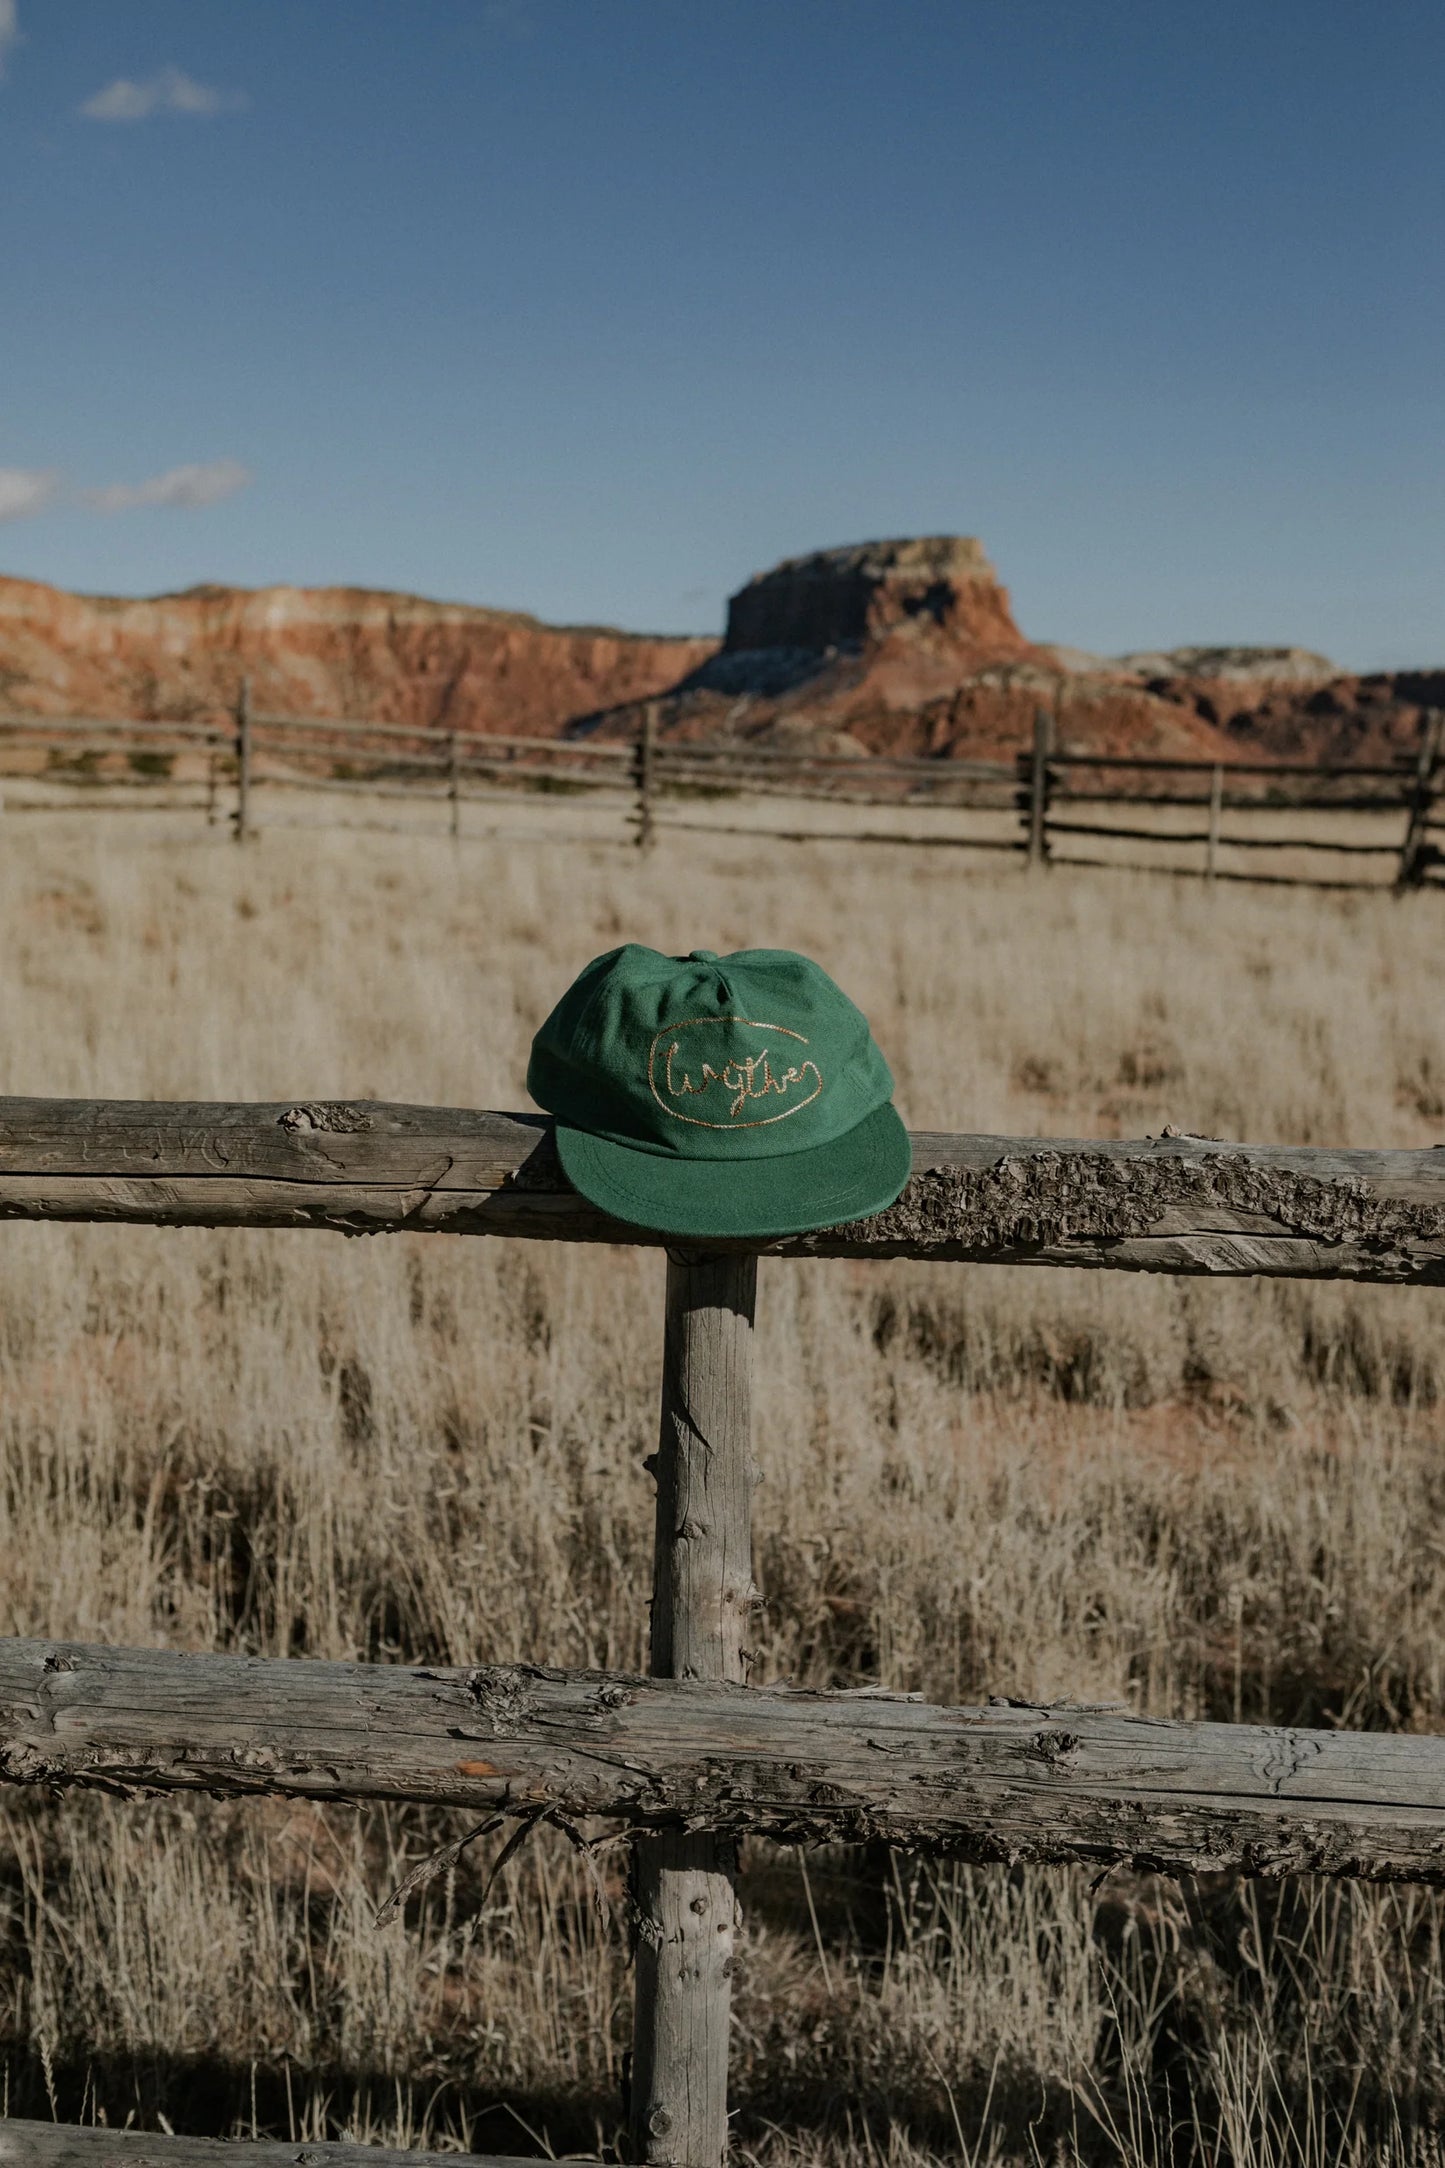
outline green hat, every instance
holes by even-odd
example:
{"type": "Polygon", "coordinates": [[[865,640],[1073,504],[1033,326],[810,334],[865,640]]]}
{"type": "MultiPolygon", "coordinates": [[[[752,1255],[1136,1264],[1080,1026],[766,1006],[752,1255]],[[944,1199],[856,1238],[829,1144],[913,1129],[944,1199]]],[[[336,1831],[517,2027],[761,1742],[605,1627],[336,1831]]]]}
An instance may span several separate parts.
{"type": "Polygon", "coordinates": [[[721,957],[704,949],[678,960],[637,944],[595,958],[570,987],[534,1039],[526,1084],[539,1105],[554,1114],[560,1161],[577,1191],[613,1217],[667,1233],[700,1238],[764,1238],[834,1225],[883,1209],[897,1198],[911,1171],[909,1138],[891,1102],[892,1077],[861,1012],[817,965],[792,951],[756,949],[721,957]]]}

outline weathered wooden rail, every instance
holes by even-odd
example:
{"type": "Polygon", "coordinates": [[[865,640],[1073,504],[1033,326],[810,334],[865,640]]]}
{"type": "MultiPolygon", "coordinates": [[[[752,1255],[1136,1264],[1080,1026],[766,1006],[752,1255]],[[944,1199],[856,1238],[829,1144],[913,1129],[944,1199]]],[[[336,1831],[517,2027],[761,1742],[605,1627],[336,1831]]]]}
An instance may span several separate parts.
{"type": "MultiPolygon", "coordinates": [[[[906,1257],[1022,1265],[1445,1284],[1445,1152],[1267,1148],[1176,1135],[1104,1143],[919,1133],[913,1137],[913,1176],[895,1207],[866,1221],[768,1244],[668,1252],[650,1677],[565,1673],[534,1665],[468,1670],[326,1664],[0,1640],[0,1778],[19,1785],[424,1800],[527,1818],[603,1818],[631,1832],[637,1968],[630,2146],[655,2168],[719,2168],[727,2142],[726,2072],[737,1837],[749,1830],[794,1843],[868,1837],[985,1859],[1065,1859],[1445,1882],[1445,1740],[1157,1722],[1101,1707],[939,1709],[877,1692],[808,1694],[744,1686],[745,1631],[752,1604],[750,1358],[758,1256],[906,1257]]],[[[665,1246],[664,1239],[607,1219],[569,1189],[543,1117],[341,1101],[252,1104],[0,1100],[0,1218],[478,1235],[665,1246]]],[[[45,2168],[134,2160],[198,2168],[218,2150],[206,2141],[145,2138],[0,2122],[0,2159],[45,2168]]],[[[347,2162],[347,2150],[288,2146],[260,2158],[347,2162]]]]}
{"type": "MultiPolygon", "coordinates": [[[[1445,1150],[1364,1150],[1246,1145],[1186,1136],[1107,1141],[1034,1139],[914,1132],[912,1180],[889,1211],[850,1225],[747,1246],[745,1255],[887,1257],[1239,1276],[1325,1277],[1426,1284],[1445,1284],[1445,1150]]],[[[0,1099],[0,1217],[187,1226],[306,1227],[352,1234],[436,1232],[667,1247],[667,1238],[608,1219],[574,1192],[559,1167],[547,1117],[366,1102],[180,1103],[0,1099]]]]}
{"type": "MultiPolygon", "coordinates": [[[[666,1675],[649,1677],[515,1665],[470,1669],[330,1663],[16,1640],[0,1641],[0,1780],[45,1788],[269,1794],[337,1803],[394,1799],[524,1817],[605,1818],[642,1834],[715,1847],[751,1831],[784,1843],[883,1842],[978,1860],[1124,1862],[1168,1872],[1310,1873],[1445,1885],[1445,1738],[1151,1720],[1111,1707],[1005,1704],[944,1708],[870,1689],[817,1693],[699,1676],[673,1651],[666,1675]]],[[[751,1592],[748,1560],[736,1558],[729,1615],[745,1619],[751,1592]]],[[[704,1569],[710,1590],[727,1577],[704,1569]]],[[[729,1954],[733,1897],[725,1905],[729,1954]]]]}
{"type": "MultiPolygon", "coordinates": [[[[0,2168],[13,2163],[15,2168],[234,2168],[239,2156],[247,2168],[455,2168],[463,2156],[311,2140],[237,2142],[89,2126],[68,2126],[15,2119],[0,2121],[0,2168]]],[[[466,2155],[469,2168],[536,2168],[535,2159],[466,2155]]]]}

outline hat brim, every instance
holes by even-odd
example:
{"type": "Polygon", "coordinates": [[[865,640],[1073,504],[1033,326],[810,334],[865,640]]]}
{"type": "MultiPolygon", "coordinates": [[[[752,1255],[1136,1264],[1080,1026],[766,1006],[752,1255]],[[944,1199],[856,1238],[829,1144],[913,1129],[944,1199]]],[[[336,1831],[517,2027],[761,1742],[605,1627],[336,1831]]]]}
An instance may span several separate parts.
{"type": "Polygon", "coordinates": [[[803,1151],[754,1159],[704,1160],[645,1152],[557,1122],[555,1134],[560,1161],[573,1186],[590,1202],[617,1219],[666,1234],[711,1239],[764,1239],[836,1226],[885,1209],[897,1199],[911,1172],[911,1149],[907,1131],[892,1104],[885,1104],[841,1137],[803,1151]]]}

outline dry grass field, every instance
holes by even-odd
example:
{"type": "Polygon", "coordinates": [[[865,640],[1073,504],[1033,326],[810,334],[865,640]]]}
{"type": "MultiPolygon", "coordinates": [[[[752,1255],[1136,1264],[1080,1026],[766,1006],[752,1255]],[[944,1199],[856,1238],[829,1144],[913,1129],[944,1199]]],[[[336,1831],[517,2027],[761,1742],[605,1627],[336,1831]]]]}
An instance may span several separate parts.
{"type": "MultiPolygon", "coordinates": [[[[273,833],[246,850],[164,820],[42,815],[3,827],[0,1091],[60,1095],[403,1099],[516,1107],[532,1029],[582,962],[627,937],[670,948],[794,945],[816,956],[870,1012],[913,1125],[1078,1136],[1184,1129],[1258,1141],[1445,1144],[1441,899],[1221,889],[1115,873],[1044,875],[946,853],[666,834],[648,859],[606,843],[273,833]]],[[[760,1284],[758,1574],[766,1596],[758,1676],[984,1695],[1123,1697],[1145,1712],[1434,1729],[1445,1724],[1445,1329],[1431,1293],[945,1267],[767,1262],[760,1284]]],[[[656,1255],[461,1241],[6,1225],[0,1232],[0,1631],[289,1655],[642,1665],[663,1261],[656,1255]]],[[[1445,1900],[1417,1891],[955,1868],[869,1854],[792,1855],[757,1846],[747,1857],[733,2065],[737,2156],[756,2163],[1306,2164],[1445,2161],[1445,1900]]],[[[631,2002],[619,1856],[610,1855],[611,1919],[562,1842],[537,1838],[489,1886],[483,1846],[378,1930],[377,1903],[461,1821],[414,1811],[44,1798],[0,1790],[0,2078],[9,2112],[190,2129],[566,2152],[614,2143],[631,2002]]]]}

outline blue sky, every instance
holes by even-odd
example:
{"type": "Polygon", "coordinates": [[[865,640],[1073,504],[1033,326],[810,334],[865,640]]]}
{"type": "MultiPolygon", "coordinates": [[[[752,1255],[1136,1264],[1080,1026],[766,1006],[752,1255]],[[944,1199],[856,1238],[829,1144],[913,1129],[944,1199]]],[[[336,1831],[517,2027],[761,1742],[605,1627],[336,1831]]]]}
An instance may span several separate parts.
{"type": "Polygon", "coordinates": [[[1360,668],[1445,661],[1444,11],[1432,0],[0,0],[0,569],[88,590],[139,594],[210,580],[387,586],[647,630],[716,628],[729,590],[784,554],[876,535],[960,531],[984,538],[1029,634],[1105,651],[1210,640],[1305,643],[1360,668]]]}

